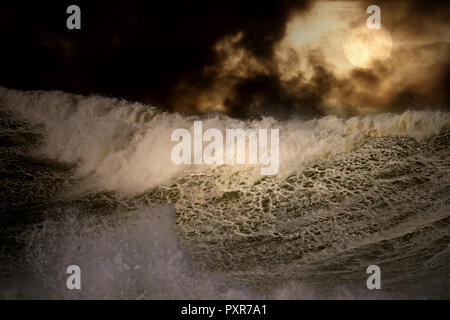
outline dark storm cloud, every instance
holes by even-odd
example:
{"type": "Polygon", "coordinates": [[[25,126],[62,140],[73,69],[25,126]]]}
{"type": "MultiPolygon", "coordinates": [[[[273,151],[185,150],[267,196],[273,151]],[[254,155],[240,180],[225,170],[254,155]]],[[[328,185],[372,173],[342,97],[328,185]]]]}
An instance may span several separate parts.
{"type": "MultiPolygon", "coordinates": [[[[96,93],[141,101],[171,110],[191,112],[223,111],[234,117],[246,118],[270,115],[283,118],[295,114],[316,115],[326,113],[321,107],[332,94],[339,99],[350,114],[359,112],[355,106],[363,104],[378,105],[380,110],[402,110],[413,105],[448,105],[449,65],[439,61],[425,69],[436,75],[423,86],[408,83],[388,91],[389,97],[378,95],[384,81],[400,69],[396,62],[422,59],[428,50],[422,44],[395,51],[396,60],[381,64],[370,70],[356,68],[347,76],[341,77],[323,56],[327,49],[322,48],[303,56],[293,54],[287,63],[294,66],[305,60],[311,68],[313,76],[306,78],[302,73],[288,80],[282,79],[274,50],[285,35],[286,25],[295,13],[308,14],[315,1],[273,1],[269,2],[232,0],[220,2],[212,1],[126,1],[119,3],[103,1],[16,2],[9,4],[1,4],[1,17],[2,51],[0,85],[22,89],[58,89],[85,94],[96,93]],[[247,58],[230,72],[225,72],[228,51],[219,52],[216,47],[222,40],[241,34],[240,38],[230,46],[236,56],[242,54],[247,58]],[[71,31],[66,28],[66,6],[78,3],[82,11],[82,31],[71,31]],[[221,106],[216,109],[202,105],[221,95],[221,106]]],[[[383,10],[383,22],[394,35],[411,40],[430,37],[441,31],[450,11],[447,1],[417,1],[378,1],[383,10]]],[[[448,50],[448,42],[431,41],[432,51],[448,50]]],[[[368,2],[360,2],[363,21],[368,2]]]]}
{"type": "Polygon", "coordinates": [[[275,1],[269,2],[232,0],[228,1],[124,1],[120,3],[108,1],[62,1],[58,2],[38,1],[23,3],[1,4],[2,19],[0,23],[3,45],[1,85],[33,89],[61,89],[85,93],[95,92],[141,100],[166,107],[173,88],[183,79],[189,79],[201,86],[208,85],[208,79],[203,77],[203,66],[213,65],[216,58],[212,48],[215,42],[227,35],[243,31],[245,35],[240,44],[259,57],[271,56],[273,43],[282,36],[286,20],[291,9],[302,9],[306,7],[307,1],[275,1]],[[82,8],[82,31],[70,31],[66,29],[66,6],[76,3],[82,8]]]}

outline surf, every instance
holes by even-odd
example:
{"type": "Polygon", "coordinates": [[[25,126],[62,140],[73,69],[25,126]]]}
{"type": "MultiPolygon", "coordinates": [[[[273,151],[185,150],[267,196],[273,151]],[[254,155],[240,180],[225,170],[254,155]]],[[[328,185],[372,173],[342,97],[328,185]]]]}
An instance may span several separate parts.
{"type": "MultiPolygon", "coordinates": [[[[286,121],[277,121],[270,117],[257,121],[244,121],[230,118],[222,115],[198,116],[184,116],[180,114],[163,112],[154,107],[113,98],[94,96],[87,97],[56,91],[33,91],[25,92],[1,88],[2,109],[12,112],[13,116],[41,126],[44,137],[41,145],[33,151],[36,155],[62,162],[76,164],[76,174],[84,183],[78,186],[80,191],[109,190],[127,195],[138,194],[155,187],[172,183],[183,176],[191,173],[217,169],[221,165],[177,166],[171,160],[171,133],[177,128],[193,128],[194,121],[202,120],[205,129],[212,128],[223,130],[230,128],[250,129],[279,128],[280,132],[279,161],[278,177],[285,177],[304,168],[315,161],[329,158],[358,149],[368,141],[377,138],[399,136],[421,140],[437,134],[450,125],[450,113],[435,111],[408,111],[401,114],[379,114],[345,118],[330,116],[311,120],[293,119],[286,121]]],[[[221,169],[226,175],[240,174],[244,180],[248,179],[254,182],[259,178],[258,165],[246,165],[244,166],[230,166],[226,169],[221,169]]]]}
{"type": "Polygon", "coordinates": [[[448,280],[448,225],[450,208],[449,113],[437,111],[409,111],[399,114],[381,114],[344,118],[330,116],[314,119],[292,119],[280,122],[272,118],[244,121],[220,115],[189,116],[164,112],[150,106],[107,97],[91,96],[87,97],[56,91],[19,91],[0,88],[1,139],[10,143],[1,151],[4,186],[20,194],[8,208],[22,208],[26,215],[16,218],[21,224],[16,240],[24,244],[22,257],[30,258],[24,264],[32,276],[44,274],[55,297],[66,296],[51,280],[55,272],[75,263],[97,280],[85,296],[103,298],[134,298],[193,297],[242,298],[364,297],[363,293],[345,284],[354,283],[370,264],[380,265],[384,273],[383,286],[395,288],[393,297],[428,296],[438,289],[432,286],[417,288],[404,277],[411,276],[443,282],[448,280]],[[215,165],[177,166],[170,161],[172,129],[193,128],[194,122],[200,120],[205,128],[238,128],[242,129],[275,127],[280,129],[280,170],[276,176],[261,176],[257,165],[215,165]],[[385,246],[390,248],[382,257],[378,254],[385,246]],[[97,273],[99,264],[107,272],[97,273]],[[165,290],[152,291],[155,286],[165,290]]]}

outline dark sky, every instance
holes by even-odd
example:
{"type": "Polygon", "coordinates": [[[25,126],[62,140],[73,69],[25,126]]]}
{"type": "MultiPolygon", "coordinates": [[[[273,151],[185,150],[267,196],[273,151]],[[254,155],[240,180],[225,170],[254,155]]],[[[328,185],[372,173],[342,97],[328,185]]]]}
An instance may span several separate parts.
{"type": "MultiPolygon", "coordinates": [[[[85,1],[2,1],[0,8],[1,51],[0,68],[0,86],[21,89],[55,89],[84,94],[94,93],[140,101],[171,110],[177,110],[177,101],[174,97],[176,88],[181,83],[188,83],[191,87],[203,90],[214,82],[214,74],[204,72],[204,68],[217,64],[217,54],[212,48],[221,38],[242,32],[244,36],[238,44],[260,60],[270,60],[273,54],[273,46],[284,34],[285,26],[290,13],[307,11],[310,6],[305,0],[249,1],[236,0],[218,1],[85,1]],[[68,30],[66,26],[66,7],[71,4],[79,4],[82,14],[82,30],[68,30]]],[[[323,72],[319,90],[301,96],[286,92],[275,74],[258,75],[234,85],[234,99],[227,100],[230,115],[244,118],[254,115],[238,106],[241,102],[251,104],[256,95],[274,105],[304,104],[306,110],[316,113],[315,104],[319,102],[323,89],[331,86],[324,81],[334,79],[329,73],[323,72]]],[[[449,10],[445,1],[412,1],[410,8],[421,14],[442,19],[449,10]]],[[[255,112],[268,109],[257,107],[255,112]]]]}
{"type": "Polygon", "coordinates": [[[222,36],[244,30],[247,34],[242,43],[259,56],[270,55],[273,42],[281,36],[288,13],[293,8],[301,8],[305,5],[303,1],[221,1],[138,1],[129,0],[121,2],[103,1],[12,1],[10,6],[2,2],[0,26],[2,37],[1,85],[17,88],[32,89],[60,89],[87,94],[95,92],[150,102],[163,105],[173,86],[184,76],[200,83],[208,83],[198,75],[203,66],[214,62],[215,56],[210,47],[222,36]],[[66,7],[71,4],[79,4],[82,14],[82,28],[79,32],[66,29],[66,7]]]}

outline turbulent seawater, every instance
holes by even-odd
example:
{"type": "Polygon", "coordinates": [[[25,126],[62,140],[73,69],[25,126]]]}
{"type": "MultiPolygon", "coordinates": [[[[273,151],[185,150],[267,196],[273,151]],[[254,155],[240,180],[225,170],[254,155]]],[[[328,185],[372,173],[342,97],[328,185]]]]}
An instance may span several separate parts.
{"type": "Polygon", "coordinates": [[[242,121],[219,115],[196,117],[161,112],[150,106],[97,96],[86,97],[54,91],[24,92],[0,88],[0,280],[0,298],[67,298],[184,299],[199,298],[240,299],[252,298],[289,299],[316,298],[450,298],[450,114],[442,112],[410,111],[400,114],[379,114],[344,119],[331,116],[318,119],[278,121],[271,118],[254,121],[242,121]],[[177,128],[192,128],[193,120],[203,119],[204,128],[280,128],[280,172],[275,176],[261,176],[256,166],[176,166],[170,161],[172,131],[177,128]],[[66,267],[75,264],[82,269],[82,291],[66,290],[66,267]],[[367,266],[380,265],[382,274],[382,291],[366,289],[367,266]]]}

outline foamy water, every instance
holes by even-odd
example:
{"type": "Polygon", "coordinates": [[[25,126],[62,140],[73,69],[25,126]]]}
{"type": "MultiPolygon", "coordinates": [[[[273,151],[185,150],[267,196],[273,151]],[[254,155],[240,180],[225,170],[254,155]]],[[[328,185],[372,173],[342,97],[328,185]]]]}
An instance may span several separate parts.
{"type": "Polygon", "coordinates": [[[401,114],[377,114],[344,119],[331,116],[312,120],[295,119],[281,122],[271,118],[254,121],[241,121],[221,115],[198,117],[165,113],[146,105],[96,96],[86,97],[59,92],[24,92],[1,88],[2,139],[7,142],[1,153],[4,166],[1,171],[6,190],[16,196],[5,199],[2,213],[7,221],[20,221],[3,226],[3,233],[14,238],[18,248],[1,256],[4,289],[0,294],[4,296],[88,298],[307,298],[448,297],[450,186],[450,113],[412,110],[401,114]],[[205,128],[278,128],[280,132],[280,169],[277,176],[262,177],[257,166],[241,165],[210,166],[206,165],[176,166],[170,161],[172,131],[177,128],[192,129],[193,121],[201,119],[205,128]],[[65,289],[65,265],[78,264],[82,268],[84,288],[77,294],[65,289]],[[366,269],[371,263],[382,266],[384,291],[371,293],[365,288],[366,269]],[[13,260],[18,255],[24,271],[14,272],[13,260]]]}

